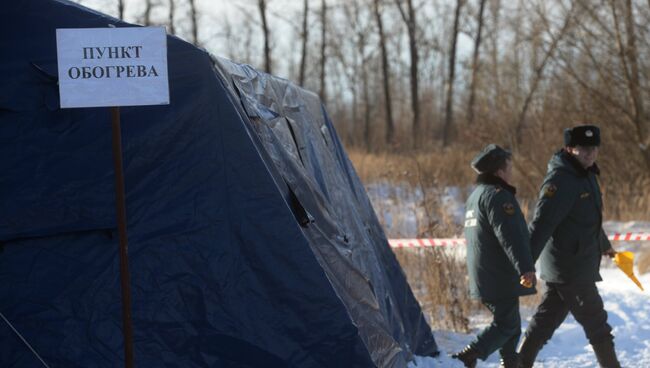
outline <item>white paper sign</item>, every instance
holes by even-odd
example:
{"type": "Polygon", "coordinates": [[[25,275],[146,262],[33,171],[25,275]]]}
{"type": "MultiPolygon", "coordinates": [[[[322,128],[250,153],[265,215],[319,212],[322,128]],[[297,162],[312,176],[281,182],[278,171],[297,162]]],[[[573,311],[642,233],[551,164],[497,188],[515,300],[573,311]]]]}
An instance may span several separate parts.
{"type": "Polygon", "coordinates": [[[125,28],[56,29],[60,102],[61,108],[152,105],[169,104],[169,91],[167,65],[166,33],[163,27],[129,27],[125,28]]]}

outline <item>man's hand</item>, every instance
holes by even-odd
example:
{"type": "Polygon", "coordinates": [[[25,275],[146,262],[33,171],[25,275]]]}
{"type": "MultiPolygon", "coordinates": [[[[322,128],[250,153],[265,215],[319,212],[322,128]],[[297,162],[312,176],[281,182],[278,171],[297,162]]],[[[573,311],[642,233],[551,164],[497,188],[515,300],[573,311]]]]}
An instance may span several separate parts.
{"type": "Polygon", "coordinates": [[[536,277],[535,272],[530,271],[532,272],[523,273],[520,277],[520,284],[525,287],[528,288],[532,288],[536,283],[536,277]]]}
{"type": "Polygon", "coordinates": [[[616,253],[617,253],[613,248],[609,248],[603,252],[603,256],[607,256],[611,258],[615,257],[616,253]]]}

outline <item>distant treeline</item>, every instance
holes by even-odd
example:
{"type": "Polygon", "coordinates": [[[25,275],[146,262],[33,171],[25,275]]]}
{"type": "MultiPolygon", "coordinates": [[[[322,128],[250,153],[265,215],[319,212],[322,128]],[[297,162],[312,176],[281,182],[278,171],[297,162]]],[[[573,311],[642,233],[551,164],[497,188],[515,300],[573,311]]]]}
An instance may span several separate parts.
{"type": "Polygon", "coordinates": [[[87,6],[102,1],[100,9],[134,22],[167,26],[168,31],[218,54],[285,76],[320,95],[346,145],[358,151],[381,152],[475,151],[490,141],[512,148],[519,160],[517,169],[531,186],[542,177],[550,153],[562,144],[562,129],[583,121],[601,126],[603,134],[601,161],[603,180],[616,187],[630,186],[636,197],[647,195],[650,172],[650,0],[213,0],[103,0],[82,0],[87,6]]]}

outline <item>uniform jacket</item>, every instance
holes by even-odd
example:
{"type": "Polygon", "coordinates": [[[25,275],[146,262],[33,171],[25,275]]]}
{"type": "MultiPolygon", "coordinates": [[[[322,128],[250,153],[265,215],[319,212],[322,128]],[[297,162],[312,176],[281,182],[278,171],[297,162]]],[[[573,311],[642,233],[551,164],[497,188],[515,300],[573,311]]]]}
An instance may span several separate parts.
{"type": "Polygon", "coordinates": [[[516,189],[497,177],[482,173],[477,180],[478,185],[466,202],[466,213],[464,234],[467,242],[467,263],[471,297],[492,301],[535,293],[534,288],[526,289],[519,284],[520,275],[534,270],[534,264],[531,256],[528,231],[525,220],[515,197],[516,189]]]}
{"type": "Polygon", "coordinates": [[[593,282],[602,280],[599,271],[602,252],[612,247],[602,229],[602,198],[596,175],[600,174],[596,165],[585,170],[574,157],[562,150],[556,153],[549,162],[547,174],[543,182],[533,221],[530,226],[532,251],[534,260],[540,259],[540,277],[545,281],[558,283],[581,282],[593,282]]]}

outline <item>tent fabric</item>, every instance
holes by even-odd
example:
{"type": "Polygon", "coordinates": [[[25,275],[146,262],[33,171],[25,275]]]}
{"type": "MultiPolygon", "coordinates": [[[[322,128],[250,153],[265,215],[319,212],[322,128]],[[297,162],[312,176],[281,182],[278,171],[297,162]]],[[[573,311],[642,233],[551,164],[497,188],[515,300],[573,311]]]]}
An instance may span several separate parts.
{"type": "MultiPolygon", "coordinates": [[[[207,53],[175,37],[167,36],[170,106],[120,107],[121,113],[136,367],[405,367],[412,354],[429,355],[437,353],[435,341],[377,220],[363,188],[318,97],[288,82],[222,59],[212,60],[207,53]]],[[[5,51],[0,56],[0,225],[0,311],[51,367],[113,367],[123,365],[122,321],[109,108],[59,109],[55,29],[131,25],[64,0],[24,0],[5,4],[0,12],[0,43],[5,51]]],[[[0,319],[0,367],[38,367],[40,362],[0,319]]]]}
{"type": "Polygon", "coordinates": [[[370,349],[383,352],[384,356],[376,357],[380,363],[393,367],[395,357],[403,350],[409,352],[411,346],[419,355],[431,355],[438,351],[435,342],[395,257],[390,248],[362,184],[343,149],[332,124],[318,96],[287,81],[258,71],[247,65],[240,65],[218,57],[215,65],[234,96],[239,96],[241,107],[251,121],[272,161],[310,219],[304,231],[317,258],[358,326],[366,344],[380,343],[381,349],[370,349]],[[347,290],[345,285],[355,285],[347,290]]]}

